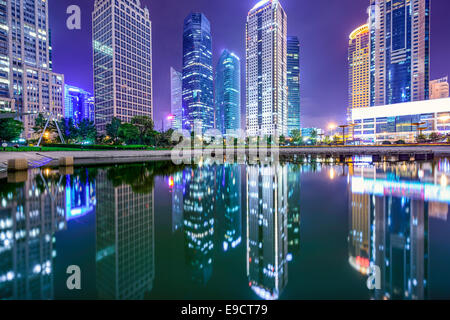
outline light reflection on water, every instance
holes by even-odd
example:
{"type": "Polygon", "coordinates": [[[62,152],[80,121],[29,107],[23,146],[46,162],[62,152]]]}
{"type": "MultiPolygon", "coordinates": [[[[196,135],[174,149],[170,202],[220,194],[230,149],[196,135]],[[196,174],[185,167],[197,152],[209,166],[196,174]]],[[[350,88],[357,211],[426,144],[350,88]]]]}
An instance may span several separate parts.
{"type": "MultiPolygon", "coordinates": [[[[446,226],[450,199],[450,162],[446,159],[416,163],[382,163],[374,165],[362,158],[353,163],[343,164],[318,162],[281,164],[270,166],[246,165],[203,165],[195,167],[176,167],[168,163],[153,163],[107,167],[79,168],[74,170],[36,169],[27,173],[11,174],[0,183],[0,299],[61,299],[65,298],[102,299],[213,298],[226,299],[346,299],[405,299],[450,298],[450,287],[445,287],[433,295],[430,279],[448,278],[447,274],[431,274],[430,260],[443,265],[450,264],[443,256],[431,254],[430,221],[446,226]],[[79,292],[69,291],[65,285],[67,266],[79,264],[83,273],[83,289],[79,292]],[[381,288],[370,291],[366,286],[370,266],[379,266],[381,288]],[[328,273],[323,272],[317,261],[326,261],[330,266],[328,273]],[[343,204],[333,209],[326,205],[334,202],[343,204]],[[325,245],[335,248],[323,253],[325,245]],[[313,191],[314,198],[304,198],[313,191]]],[[[440,237],[433,246],[440,252],[448,252],[450,240],[440,237]]]]}

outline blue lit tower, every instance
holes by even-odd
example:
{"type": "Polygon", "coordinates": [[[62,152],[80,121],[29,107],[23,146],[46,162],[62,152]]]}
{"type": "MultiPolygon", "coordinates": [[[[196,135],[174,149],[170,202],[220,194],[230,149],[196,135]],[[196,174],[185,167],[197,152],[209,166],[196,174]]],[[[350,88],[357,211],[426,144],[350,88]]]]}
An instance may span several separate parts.
{"type": "Polygon", "coordinates": [[[370,38],[370,105],[374,106],[424,100],[429,98],[430,36],[430,0],[371,0],[369,11],[370,38]]]}
{"type": "Polygon", "coordinates": [[[287,73],[288,95],[288,117],[287,121],[288,125],[288,132],[290,136],[293,130],[300,130],[301,126],[300,121],[300,64],[299,60],[300,50],[300,46],[298,38],[294,36],[287,36],[287,73]]]}
{"type": "Polygon", "coordinates": [[[226,134],[228,130],[236,130],[241,128],[241,93],[240,88],[241,84],[240,63],[240,59],[237,55],[224,49],[217,65],[216,76],[215,99],[215,123],[216,129],[220,130],[222,134],[226,134]]]}
{"type": "Polygon", "coordinates": [[[183,68],[182,73],[183,77],[182,86],[182,98],[183,128],[187,130],[192,131],[194,127],[194,122],[199,120],[203,132],[214,127],[214,107],[213,84],[212,51],[212,41],[210,29],[210,23],[206,17],[200,13],[192,13],[184,20],[183,45],[183,68]]]}

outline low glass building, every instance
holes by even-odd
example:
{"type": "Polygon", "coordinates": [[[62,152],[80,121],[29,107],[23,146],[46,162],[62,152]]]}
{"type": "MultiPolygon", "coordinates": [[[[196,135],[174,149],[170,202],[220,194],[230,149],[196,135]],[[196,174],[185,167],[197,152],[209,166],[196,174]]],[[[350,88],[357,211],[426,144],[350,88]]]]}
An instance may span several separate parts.
{"type": "Polygon", "coordinates": [[[403,140],[406,142],[414,142],[420,130],[425,136],[434,132],[445,135],[450,133],[450,98],[444,99],[428,100],[391,105],[357,109],[354,109],[352,113],[352,122],[354,125],[354,140],[366,143],[380,143],[384,141],[394,141],[403,140]]]}

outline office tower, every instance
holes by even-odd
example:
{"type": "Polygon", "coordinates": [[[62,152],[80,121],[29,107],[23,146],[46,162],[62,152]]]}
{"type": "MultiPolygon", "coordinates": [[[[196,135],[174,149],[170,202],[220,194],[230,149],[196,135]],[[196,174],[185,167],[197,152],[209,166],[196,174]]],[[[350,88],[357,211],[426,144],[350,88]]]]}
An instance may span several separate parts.
{"type": "Polygon", "coordinates": [[[48,1],[30,1],[9,0],[0,2],[0,111],[15,111],[22,114],[19,118],[24,123],[24,131],[22,135],[25,138],[34,138],[33,131],[34,121],[38,113],[52,114],[58,119],[63,117],[64,99],[64,75],[52,73],[51,48],[51,39],[48,15],[48,1]]]}
{"type": "Polygon", "coordinates": [[[386,105],[407,102],[425,100],[429,98],[430,37],[430,0],[371,0],[369,10],[370,46],[370,106],[386,105]]]}
{"type": "Polygon", "coordinates": [[[148,8],[141,8],[140,0],[96,0],[92,14],[93,28],[94,91],[96,106],[96,125],[99,132],[104,133],[107,125],[115,117],[125,122],[130,122],[134,116],[146,116],[153,118],[152,64],[152,46],[151,23],[148,8]]]}
{"type": "Polygon", "coordinates": [[[16,185],[8,189],[4,189],[0,194],[0,201],[2,205],[0,212],[0,299],[15,300],[47,300],[54,299],[54,259],[56,255],[55,233],[66,228],[65,209],[65,196],[64,189],[57,171],[50,170],[41,176],[25,172],[8,175],[8,182],[16,185]]]}
{"type": "Polygon", "coordinates": [[[364,108],[370,106],[370,56],[369,43],[370,39],[369,34],[369,26],[366,24],[359,27],[352,32],[349,37],[348,58],[349,67],[348,70],[349,91],[347,119],[350,124],[352,118],[351,113],[354,108],[364,108]]]}
{"type": "Polygon", "coordinates": [[[183,228],[185,240],[186,257],[186,261],[190,269],[192,280],[199,284],[206,285],[212,275],[213,266],[215,221],[214,217],[215,199],[214,195],[215,193],[214,187],[216,179],[215,168],[216,167],[205,165],[197,169],[185,169],[185,191],[183,201],[184,224],[183,228]]]}
{"type": "Polygon", "coordinates": [[[212,49],[212,42],[210,24],[206,16],[201,13],[192,13],[184,19],[183,44],[183,68],[182,73],[183,77],[182,86],[182,98],[183,128],[192,132],[196,121],[203,134],[206,130],[214,128],[214,107],[213,84],[212,49]]]}
{"type": "Polygon", "coordinates": [[[448,77],[443,77],[443,78],[431,81],[430,82],[430,99],[435,99],[448,98],[449,96],[449,86],[448,77]]]}
{"type": "Polygon", "coordinates": [[[171,116],[173,117],[172,122],[172,129],[177,130],[182,130],[182,74],[171,67],[170,69],[171,85],[171,116]]]}
{"type": "Polygon", "coordinates": [[[94,106],[92,94],[80,88],[65,84],[65,104],[64,115],[65,119],[72,118],[76,124],[84,120],[95,121],[95,104],[94,106]]]}
{"type": "Polygon", "coordinates": [[[287,81],[287,16],[278,0],[265,0],[257,3],[248,13],[246,27],[246,108],[247,134],[251,136],[264,135],[287,135],[288,104],[287,81]]]}
{"type": "Polygon", "coordinates": [[[301,130],[300,111],[300,61],[299,57],[300,53],[300,46],[298,38],[294,36],[289,36],[287,39],[287,73],[288,95],[288,117],[287,121],[288,125],[288,134],[291,135],[293,130],[301,130]]]}
{"type": "Polygon", "coordinates": [[[288,207],[287,217],[288,247],[288,260],[292,259],[294,255],[298,253],[300,249],[300,209],[301,193],[300,195],[301,187],[301,168],[299,165],[289,164],[287,168],[287,175],[288,197],[287,201],[288,207]]]}
{"type": "Polygon", "coordinates": [[[288,281],[288,270],[287,260],[288,252],[287,209],[287,166],[264,166],[254,165],[247,167],[247,216],[247,274],[250,288],[261,298],[267,300],[274,300],[278,299],[286,286],[288,281]]]}
{"type": "Polygon", "coordinates": [[[240,58],[236,55],[228,50],[224,50],[220,56],[216,71],[215,102],[215,128],[219,130],[224,136],[228,130],[237,130],[241,128],[241,88],[240,58]]]}
{"type": "MultiPolygon", "coordinates": [[[[98,299],[105,299],[132,300],[143,299],[152,289],[155,276],[154,223],[154,197],[153,190],[147,193],[139,193],[132,191],[135,184],[131,185],[118,183],[118,178],[113,181],[108,180],[112,177],[116,178],[113,173],[101,170],[98,175],[96,182],[96,193],[98,202],[96,210],[96,271],[98,299]]],[[[142,178],[133,173],[137,181],[142,178]]],[[[127,181],[134,180],[128,176],[127,181]]]]}

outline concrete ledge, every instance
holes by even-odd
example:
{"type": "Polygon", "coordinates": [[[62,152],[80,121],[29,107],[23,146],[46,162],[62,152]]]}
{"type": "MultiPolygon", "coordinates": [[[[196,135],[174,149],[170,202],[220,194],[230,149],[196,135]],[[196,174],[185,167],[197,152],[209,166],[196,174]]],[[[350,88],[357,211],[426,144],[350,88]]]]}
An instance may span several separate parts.
{"type": "Polygon", "coordinates": [[[66,157],[61,157],[59,160],[59,166],[62,167],[70,167],[74,165],[74,160],[73,156],[68,156],[66,157]]]}
{"type": "Polygon", "coordinates": [[[15,171],[13,172],[9,172],[7,175],[7,182],[10,183],[20,183],[25,182],[28,178],[28,171],[15,171]]]}
{"type": "Polygon", "coordinates": [[[23,158],[18,158],[20,159],[9,159],[8,162],[8,171],[13,172],[17,171],[21,171],[28,170],[28,164],[27,160],[23,158]]]}

